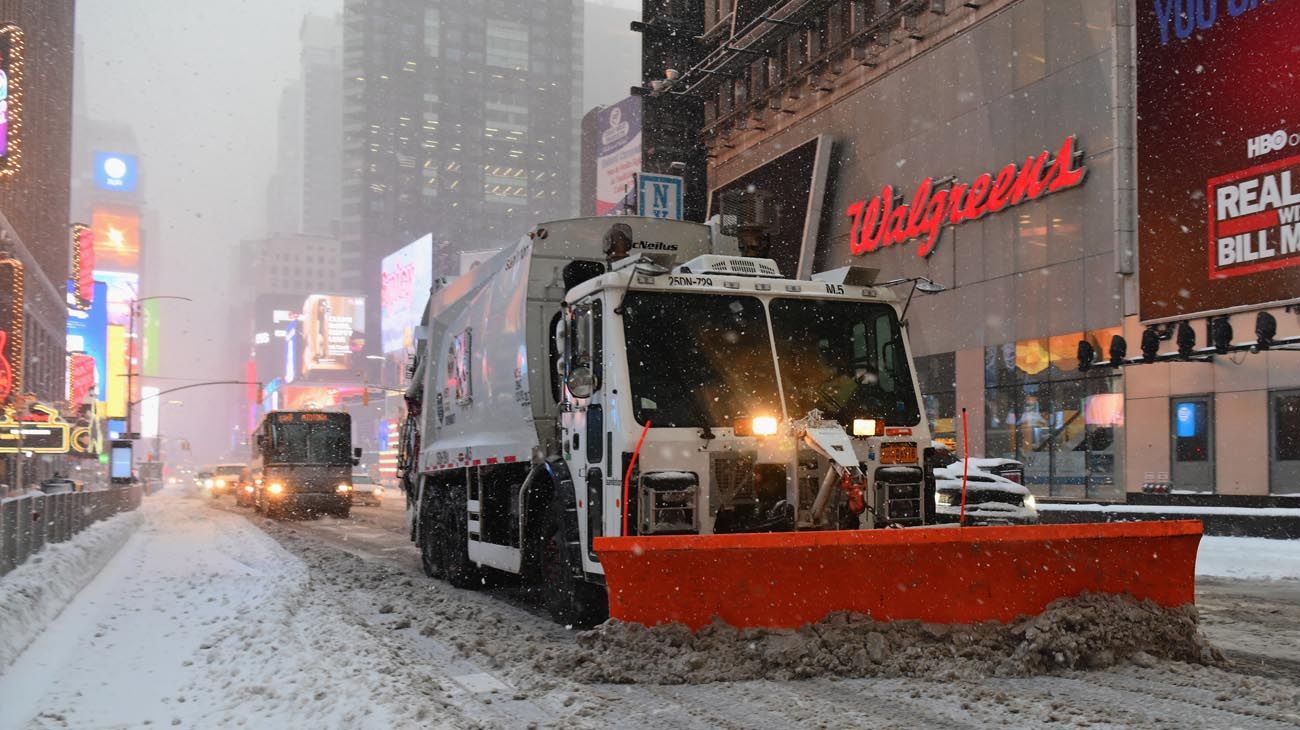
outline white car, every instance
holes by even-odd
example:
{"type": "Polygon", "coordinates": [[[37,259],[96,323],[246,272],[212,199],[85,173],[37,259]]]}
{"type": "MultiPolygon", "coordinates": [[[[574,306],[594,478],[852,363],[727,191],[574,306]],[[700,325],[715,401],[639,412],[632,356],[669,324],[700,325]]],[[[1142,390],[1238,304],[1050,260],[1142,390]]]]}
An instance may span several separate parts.
{"type": "Polygon", "coordinates": [[[371,477],[363,474],[353,474],[352,479],[353,505],[368,505],[381,506],[385,489],[371,477]]]}
{"type": "Polygon", "coordinates": [[[956,460],[946,466],[935,468],[936,490],[936,515],[939,522],[958,522],[961,514],[963,470],[968,460],[966,497],[966,524],[986,525],[999,524],[1032,524],[1040,521],[1035,499],[1027,487],[986,470],[1008,460],[971,458],[967,460],[956,460]]]}

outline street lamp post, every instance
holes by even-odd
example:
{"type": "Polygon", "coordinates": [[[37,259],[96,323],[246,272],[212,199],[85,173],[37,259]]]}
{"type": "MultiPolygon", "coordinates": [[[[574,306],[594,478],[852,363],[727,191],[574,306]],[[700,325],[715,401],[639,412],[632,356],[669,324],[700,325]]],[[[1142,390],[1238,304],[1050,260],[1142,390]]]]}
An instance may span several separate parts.
{"type": "Polygon", "coordinates": [[[127,350],[127,390],[125,419],[127,433],[133,432],[133,405],[132,401],[135,370],[135,355],[137,351],[137,336],[135,330],[136,316],[142,302],[153,300],[167,299],[180,300],[190,302],[194,301],[186,296],[173,295],[155,295],[133,299],[130,305],[129,324],[128,328],[129,336],[129,342],[127,350]]]}

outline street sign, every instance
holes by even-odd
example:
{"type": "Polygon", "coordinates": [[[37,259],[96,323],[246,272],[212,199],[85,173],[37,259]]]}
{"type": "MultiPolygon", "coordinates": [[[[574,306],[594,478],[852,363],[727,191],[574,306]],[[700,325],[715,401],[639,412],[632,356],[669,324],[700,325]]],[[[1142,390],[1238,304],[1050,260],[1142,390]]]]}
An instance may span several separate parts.
{"type": "Polygon", "coordinates": [[[639,215],[648,217],[681,220],[683,216],[683,203],[684,179],[679,176],[645,173],[637,174],[638,205],[637,210],[639,215]]]}

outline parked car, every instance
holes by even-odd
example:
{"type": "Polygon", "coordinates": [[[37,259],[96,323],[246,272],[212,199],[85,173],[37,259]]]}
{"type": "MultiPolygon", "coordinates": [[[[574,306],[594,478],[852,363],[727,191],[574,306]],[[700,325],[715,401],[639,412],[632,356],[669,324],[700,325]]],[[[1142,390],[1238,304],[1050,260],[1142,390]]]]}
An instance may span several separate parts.
{"type": "Polygon", "coordinates": [[[954,523],[960,521],[962,498],[963,471],[966,471],[966,523],[975,525],[1014,524],[1033,524],[1039,521],[1036,500],[1026,487],[998,473],[999,471],[1023,477],[1023,463],[1009,459],[971,457],[967,460],[961,460],[945,450],[937,450],[933,463],[936,483],[936,517],[939,522],[954,523]]]}
{"type": "Polygon", "coordinates": [[[385,491],[384,488],[371,477],[365,474],[353,474],[352,483],[353,505],[366,505],[381,506],[385,491]]]}

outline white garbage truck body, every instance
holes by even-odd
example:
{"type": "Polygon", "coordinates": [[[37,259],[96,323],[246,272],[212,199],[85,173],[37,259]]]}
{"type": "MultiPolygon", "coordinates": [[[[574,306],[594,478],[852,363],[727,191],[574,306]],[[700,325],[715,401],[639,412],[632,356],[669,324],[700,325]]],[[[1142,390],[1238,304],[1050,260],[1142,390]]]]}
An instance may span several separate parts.
{"type": "Polygon", "coordinates": [[[733,240],[702,224],[623,216],[542,223],[522,240],[433,293],[428,303],[413,372],[402,464],[414,540],[420,545],[426,570],[464,587],[479,583],[484,568],[518,574],[545,586],[552,612],[561,621],[590,621],[602,612],[604,571],[593,541],[603,535],[683,535],[914,526],[930,522],[934,485],[927,483],[923,452],[930,439],[896,298],[889,289],[872,285],[872,271],[845,267],[802,282],[783,277],[771,260],[739,258],[733,240]],[[605,251],[618,234],[629,239],[630,256],[607,267],[605,251]]]}

